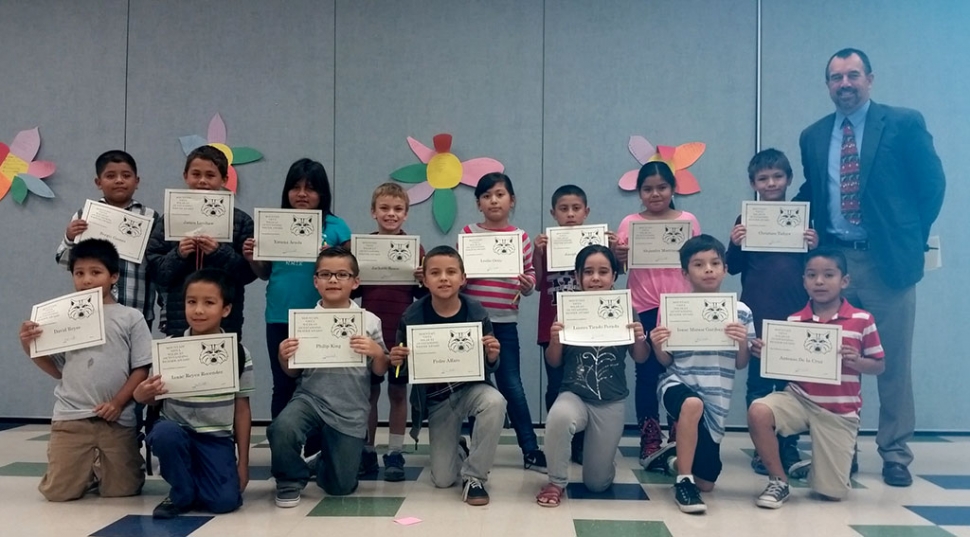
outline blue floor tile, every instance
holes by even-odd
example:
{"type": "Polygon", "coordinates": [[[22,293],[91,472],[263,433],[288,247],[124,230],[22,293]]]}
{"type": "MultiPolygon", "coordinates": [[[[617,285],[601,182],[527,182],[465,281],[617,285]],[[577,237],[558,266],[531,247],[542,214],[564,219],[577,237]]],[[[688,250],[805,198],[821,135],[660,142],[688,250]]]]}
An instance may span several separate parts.
{"type": "Polygon", "coordinates": [[[635,458],[639,458],[639,451],[640,451],[638,446],[619,446],[618,450],[623,457],[635,458]]]}
{"type": "Polygon", "coordinates": [[[964,506],[904,506],[909,510],[937,525],[942,526],[970,526],[970,507],[964,506]]]}
{"type": "Polygon", "coordinates": [[[640,484],[621,483],[614,483],[610,488],[603,492],[599,493],[594,493],[589,490],[581,483],[569,483],[566,488],[567,497],[574,500],[632,500],[645,501],[649,500],[648,496],[640,484]]]}
{"type": "MultiPolygon", "coordinates": [[[[405,481],[416,481],[422,473],[423,467],[406,467],[404,468],[405,476],[405,481]]],[[[381,467],[378,472],[367,475],[359,478],[359,481],[383,481],[385,468],[381,467]]]]}
{"type": "Polygon", "coordinates": [[[918,476],[936,485],[941,488],[948,490],[970,490],[970,475],[920,475],[918,476]]]}
{"type": "Polygon", "coordinates": [[[18,422],[0,421],[0,431],[8,430],[22,426],[25,423],[18,422]]]}
{"type": "Polygon", "coordinates": [[[250,466],[249,471],[249,476],[250,480],[255,481],[263,481],[268,480],[272,478],[271,470],[271,466],[250,466]]]}
{"type": "Polygon", "coordinates": [[[146,515],[128,515],[94,533],[89,537],[186,537],[209,521],[214,516],[181,516],[167,520],[158,520],[146,515]]]}

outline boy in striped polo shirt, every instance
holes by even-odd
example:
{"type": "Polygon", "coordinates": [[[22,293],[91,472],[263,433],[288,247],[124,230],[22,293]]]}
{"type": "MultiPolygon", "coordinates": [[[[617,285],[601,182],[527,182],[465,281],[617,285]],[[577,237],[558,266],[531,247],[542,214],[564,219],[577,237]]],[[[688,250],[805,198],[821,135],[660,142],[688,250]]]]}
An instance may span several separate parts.
{"type": "MultiPolygon", "coordinates": [[[[670,330],[663,325],[664,319],[659,319],[657,327],[651,331],[650,337],[657,360],[668,369],[660,378],[658,391],[671,420],[677,422],[676,456],[669,461],[671,471],[676,475],[675,500],[682,513],[705,513],[706,508],[699,491],[710,492],[721,471],[720,448],[733,389],[735,369],[745,368],[750,358],[749,342],[756,339],[752,313],[744,303],[737,302],[737,322],[726,323],[724,333],[738,344],[738,351],[664,351],[663,344],[670,338],[670,330]]],[[[717,293],[727,272],[724,245],[711,235],[702,234],[689,239],[679,251],[682,270],[694,293],[717,293]]]]}
{"type": "MultiPolygon", "coordinates": [[[[791,382],[784,391],[775,392],[753,402],[748,413],[749,431],[753,442],[769,473],[769,484],[755,502],[759,507],[777,509],[788,499],[790,489],[780,460],[775,433],[785,436],[810,431],[814,464],[810,461],[809,481],[813,491],[828,500],[844,500],[850,489],[850,471],[859,425],[859,412],[861,408],[861,374],[879,375],[885,370],[884,356],[874,318],[870,313],[854,307],[840,295],[849,283],[846,258],[840,250],[821,248],[807,254],[803,281],[810,300],[806,308],[788,317],[789,321],[837,325],[842,327],[842,339],[840,351],[842,362],[841,385],[832,385],[804,382],[791,382]]],[[[759,355],[763,349],[763,342],[756,339],[752,350],[759,355]]]]}
{"type": "MultiPolygon", "coordinates": [[[[251,412],[249,398],[255,390],[252,359],[249,352],[240,343],[237,355],[240,365],[239,392],[222,394],[164,399],[161,403],[161,417],[151,429],[146,440],[159,461],[161,476],[172,486],[169,494],[153,511],[153,518],[169,519],[195,508],[201,508],[214,513],[228,513],[242,506],[242,493],[248,483],[249,450],[251,435],[251,412]]],[[[222,333],[221,323],[233,306],[234,288],[229,275],[220,269],[204,268],[188,276],[184,285],[185,316],[189,326],[183,336],[195,336],[222,333]]],[[[134,392],[135,401],[145,404],[156,404],[155,397],[167,392],[157,373],[141,383],[134,392]]]]}

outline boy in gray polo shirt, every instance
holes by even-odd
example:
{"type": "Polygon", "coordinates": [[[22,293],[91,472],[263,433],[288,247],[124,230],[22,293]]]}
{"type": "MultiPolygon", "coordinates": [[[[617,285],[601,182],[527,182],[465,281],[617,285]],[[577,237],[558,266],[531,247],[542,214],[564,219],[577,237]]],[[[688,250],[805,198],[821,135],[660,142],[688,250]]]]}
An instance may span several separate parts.
{"type": "MultiPolygon", "coordinates": [[[[104,323],[106,343],[100,346],[33,358],[35,365],[60,382],[55,389],[55,400],[48,451],[48,468],[39,486],[40,492],[50,501],[67,501],[80,498],[97,478],[94,472],[95,460],[100,456],[99,494],[103,497],[131,496],[140,493],[144,481],[143,460],[139,450],[132,392],[147,377],[151,359],[151,335],[141,311],[117,304],[110,290],[119,278],[119,256],[114,246],[104,239],[81,240],[70,252],[69,265],[77,291],[100,288],[102,292],[104,323]]],[[[20,339],[25,352],[29,355],[30,344],[43,332],[37,323],[26,321],[21,326],[20,339]]]]}

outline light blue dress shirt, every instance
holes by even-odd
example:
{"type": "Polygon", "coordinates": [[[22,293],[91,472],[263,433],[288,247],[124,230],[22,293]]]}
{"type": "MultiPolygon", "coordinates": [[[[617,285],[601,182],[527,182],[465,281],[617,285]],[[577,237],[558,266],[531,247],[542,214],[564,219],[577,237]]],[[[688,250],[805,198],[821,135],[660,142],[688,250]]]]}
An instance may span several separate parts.
{"type": "Polygon", "coordinates": [[[841,181],[840,177],[842,138],[842,123],[847,117],[852,126],[856,141],[856,145],[861,155],[866,117],[871,103],[868,99],[859,109],[847,116],[837,110],[830,141],[828,164],[828,174],[829,178],[828,187],[828,211],[831,219],[827,224],[827,231],[839,239],[847,241],[861,241],[867,239],[867,234],[863,226],[849,223],[842,215],[841,200],[841,181]]]}

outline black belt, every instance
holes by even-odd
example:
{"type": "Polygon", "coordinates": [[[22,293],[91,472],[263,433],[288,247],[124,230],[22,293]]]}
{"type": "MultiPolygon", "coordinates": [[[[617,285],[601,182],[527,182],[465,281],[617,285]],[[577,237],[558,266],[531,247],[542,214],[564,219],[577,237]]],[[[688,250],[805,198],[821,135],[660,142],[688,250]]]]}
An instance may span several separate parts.
{"type": "Polygon", "coordinates": [[[868,240],[863,240],[851,241],[833,238],[832,243],[837,246],[843,248],[861,251],[867,251],[869,248],[868,240]]]}

